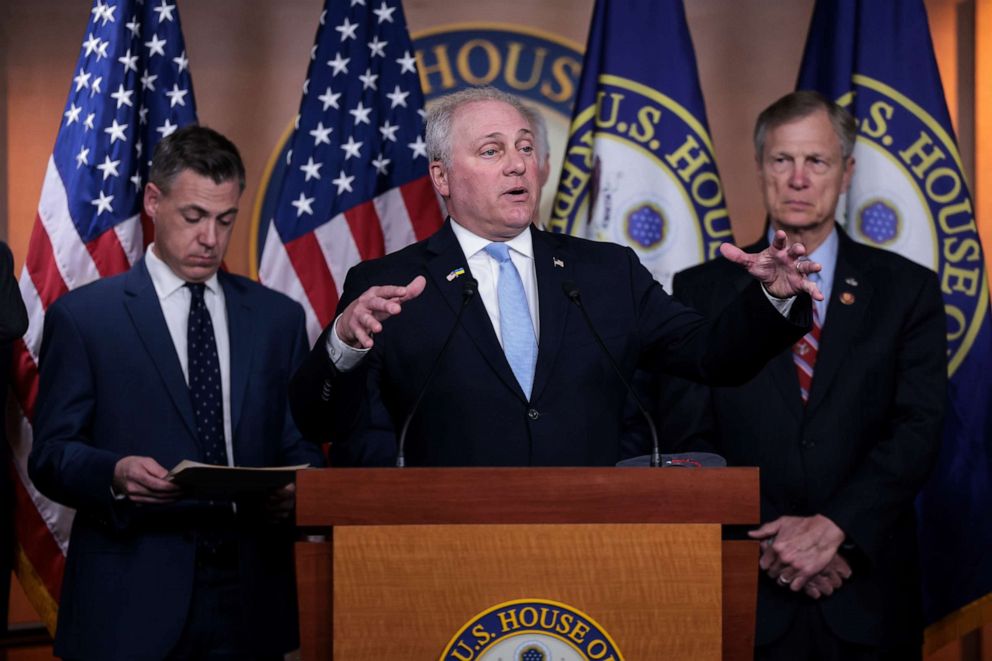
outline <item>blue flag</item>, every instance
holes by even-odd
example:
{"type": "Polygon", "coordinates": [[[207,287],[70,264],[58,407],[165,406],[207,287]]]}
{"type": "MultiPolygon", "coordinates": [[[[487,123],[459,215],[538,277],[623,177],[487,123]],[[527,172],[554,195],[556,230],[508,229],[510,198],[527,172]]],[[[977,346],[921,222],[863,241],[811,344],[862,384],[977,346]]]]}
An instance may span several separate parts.
{"type": "Polygon", "coordinates": [[[719,244],[731,239],[730,225],[708,129],[692,44],[681,0],[597,0],[559,185],[548,226],[551,230],[630,245],[659,281],[669,288],[674,273],[715,256],[719,244]]]}
{"type": "Polygon", "coordinates": [[[799,80],[799,88],[819,90],[849,109],[858,120],[855,175],[840,213],[847,232],[857,240],[897,252],[938,272],[947,314],[949,394],[943,443],[936,468],[918,501],[920,523],[928,649],[933,649],[982,623],[983,597],[992,593],[992,515],[992,460],[989,412],[992,407],[992,347],[987,280],[974,212],[942,88],[922,0],[819,0],[815,7],[799,80]]]}

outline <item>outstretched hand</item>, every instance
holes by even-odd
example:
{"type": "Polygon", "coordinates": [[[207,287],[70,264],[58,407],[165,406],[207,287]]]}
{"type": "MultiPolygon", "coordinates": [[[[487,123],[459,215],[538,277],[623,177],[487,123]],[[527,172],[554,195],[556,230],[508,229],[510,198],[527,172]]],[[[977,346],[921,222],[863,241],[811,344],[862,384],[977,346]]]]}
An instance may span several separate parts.
{"type": "Polygon", "coordinates": [[[423,276],[417,276],[406,286],[385,285],[371,287],[346,307],[336,325],[336,332],[342,341],[352,347],[368,349],[373,346],[372,335],[382,331],[382,321],[401,312],[401,304],[418,296],[424,291],[426,280],[423,276]]]}
{"type": "Polygon", "coordinates": [[[766,250],[754,254],[746,253],[738,247],[728,243],[721,244],[720,251],[725,258],[745,268],[749,273],[763,284],[768,293],[775,297],[785,299],[806,291],[814,300],[821,301],[825,298],[815,284],[806,278],[807,274],[821,271],[821,265],[803,258],[806,254],[806,250],[802,243],[794,243],[788,246],[785,232],[777,230],[772,243],[766,250]]]}

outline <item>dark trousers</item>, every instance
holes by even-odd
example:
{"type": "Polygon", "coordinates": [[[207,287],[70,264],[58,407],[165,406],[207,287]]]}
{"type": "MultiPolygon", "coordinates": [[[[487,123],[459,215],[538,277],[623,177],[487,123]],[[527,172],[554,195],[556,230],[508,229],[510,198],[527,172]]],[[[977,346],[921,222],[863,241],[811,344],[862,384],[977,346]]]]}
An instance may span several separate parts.
{"type": "Polygon", "coordinates": [[[922,657],[921,646],[913,644],[887,649],[850,643],[837,638],[823,620],[820,610],[815,602],[811,601],[800,607],[791,627],[781,638],[767,645],[760,646],[755,649],[755,661],[920,661],[922,657]]]}
{"type": "Polygon", "coordinates": [[[177,644],[167,659],[174,661],[196,660],[211,661],[282,661],[282,655],[268,656],[252,653],[245,644],[242,618],[242,599],[239,578],[238,561],[236,549],[225,545],[219,553],[215,549],[210,553],[198,551],[196,574],[190,608],[183,631],[177,644]]]}

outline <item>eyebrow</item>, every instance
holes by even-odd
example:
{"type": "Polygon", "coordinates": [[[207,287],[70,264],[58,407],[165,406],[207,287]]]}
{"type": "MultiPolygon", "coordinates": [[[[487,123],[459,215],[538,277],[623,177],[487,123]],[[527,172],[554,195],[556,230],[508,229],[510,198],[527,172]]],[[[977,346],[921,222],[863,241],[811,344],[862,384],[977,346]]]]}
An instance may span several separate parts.
{"type": "MultiPolygon", "coordinates": [[[[190,204],[180,208],[180,212],[185,213],[191,211],[196,213],[201,216],[211,216],[210,212],[206,209],[196,204],[190,204]]],[[[238,209],[237,207],[232,207],[222,212],[217,214],[216,217],[219,218],[237,213],[238,209]]]]}
{"type": "MultiPolygon", "coordinates": [[[[480,137],[479,140],[483,141],[503,138],[505,134],[497,131],[480,137]]],[[[522,128],[517,131],[517,134],[514,140],[518,140],[522,137],[533,137],[533,132],[526,128],[522,128]]]]}

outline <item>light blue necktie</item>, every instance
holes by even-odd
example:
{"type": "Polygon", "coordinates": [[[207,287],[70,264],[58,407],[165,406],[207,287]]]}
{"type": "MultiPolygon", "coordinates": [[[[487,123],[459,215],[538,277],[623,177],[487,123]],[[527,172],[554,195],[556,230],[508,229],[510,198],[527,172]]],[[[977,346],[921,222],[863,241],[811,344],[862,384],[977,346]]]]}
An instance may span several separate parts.
{"type": "Polygon", "coordinates": [[[484,248],[488,254],[499,262],[500,267],[497,291],[500,316],[500,328],[504,352],[511,368],[527,398],[531,396],[537,353],[537,344],[534,329],[526,296],[520,275],[510,257],[509,248],[503,243],[491,243],[484,248]]]}

